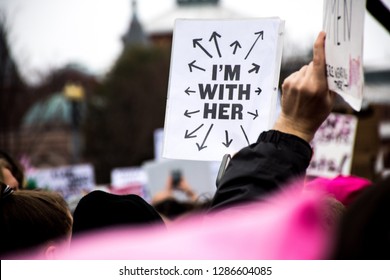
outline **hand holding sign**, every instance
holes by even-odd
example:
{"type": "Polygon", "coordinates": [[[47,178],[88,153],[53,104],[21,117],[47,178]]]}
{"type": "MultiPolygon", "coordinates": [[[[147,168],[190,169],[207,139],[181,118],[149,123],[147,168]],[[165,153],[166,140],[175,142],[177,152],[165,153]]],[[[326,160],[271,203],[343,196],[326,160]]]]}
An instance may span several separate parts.
{"type": "Polygon", "coordinates": [[[283,90],[281,103],[282,111],[274,127],[275,130],[279,130],[288,133],[293,134],[309,142],[312,140],[316,131],[329,114],[333,106],[335,96],[334,92],[329,91],[327,81],[325,69],[325,52],[324,47],[325,37],[325,33],[321,32],[316,39],[313,50],[313,60],[310,64],[303,67],[298,71],[287,77],[283,83],[282,90],[283,90]]]}

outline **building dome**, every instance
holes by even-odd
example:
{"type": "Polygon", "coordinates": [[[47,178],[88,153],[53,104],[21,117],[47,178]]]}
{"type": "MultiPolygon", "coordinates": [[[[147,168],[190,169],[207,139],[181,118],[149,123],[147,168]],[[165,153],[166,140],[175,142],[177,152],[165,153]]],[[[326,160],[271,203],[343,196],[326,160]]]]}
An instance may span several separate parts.
{"type": "Polygon", "coordinates": [[[28,110],[23,119],[22,125],[25,127],[29,127],[41,125],[71,125],[71,105],[69,101],[62,92],[54,94],[48,98],[42,101],[39,101],[36,103],[28,110]]]}

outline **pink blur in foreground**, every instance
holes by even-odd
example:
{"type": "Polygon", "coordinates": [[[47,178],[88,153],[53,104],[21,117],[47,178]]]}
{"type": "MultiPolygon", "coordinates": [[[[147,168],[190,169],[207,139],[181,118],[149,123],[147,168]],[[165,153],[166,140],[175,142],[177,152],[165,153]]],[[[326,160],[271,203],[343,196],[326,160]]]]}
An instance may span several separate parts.
{"type": "Polygon", "coordinates": [[[134,229],[128,228],[114,229],[88,234],[73,241],[70,251],[66,251],[59,255],[59,259],[87,259],[91,260],[106,259],[118,260],[143,259],[185,259],[189,260],[200,259],[301,259],[324,259],[328,257],[331,242],[329,232],[324,230],[323,219],[325,207],[322,193],[316,191],[310,192],[302,192],[300,188],[291,188],[269,198],[266,202],[231,208],[215,214],[204,216],[192,217],[177,223],[167,229],[156,227],[134,229]]]}

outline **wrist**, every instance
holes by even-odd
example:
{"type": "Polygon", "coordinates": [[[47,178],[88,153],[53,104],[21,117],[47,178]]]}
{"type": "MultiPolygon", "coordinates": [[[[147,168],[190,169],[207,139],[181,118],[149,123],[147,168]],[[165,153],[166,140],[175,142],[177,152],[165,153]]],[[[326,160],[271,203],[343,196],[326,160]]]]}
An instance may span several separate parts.
{"type": "Polygon", "coordinates": [[[281,132],[294,135],[302,139],[308,143],[312,142],[311,141],[314,137],[315,132],[305,129],[296,121],[293,121],[287,118],[281,112],[281,114],[278,118],[273,127],[273,130],[277,130],[281,132]]]}

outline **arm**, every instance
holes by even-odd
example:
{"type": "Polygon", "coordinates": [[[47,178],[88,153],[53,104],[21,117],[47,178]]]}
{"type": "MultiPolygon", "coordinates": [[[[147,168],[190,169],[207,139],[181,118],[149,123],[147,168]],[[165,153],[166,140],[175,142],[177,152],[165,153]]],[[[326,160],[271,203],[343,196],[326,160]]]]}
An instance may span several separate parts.
{"type": "Polygon", "coordinates": [[[309,144],[318,128],[329,114],[333,106],[335,93],[328,91],[325,69],[325,53],[324,49],[325,33],[320,32],[314,45],[313,60],[310,64],[286,78],[282,87],[282,98],[281,103],[282,111],[275,124],[273,130],[262,133],[256,143],[242,149],[232,158],[220,183],[212,203],[211,210],[219,209],[234,204],[252,201],[276,189],[289,180],[304,175],[312,156],[312,151],[309,144]]]}

